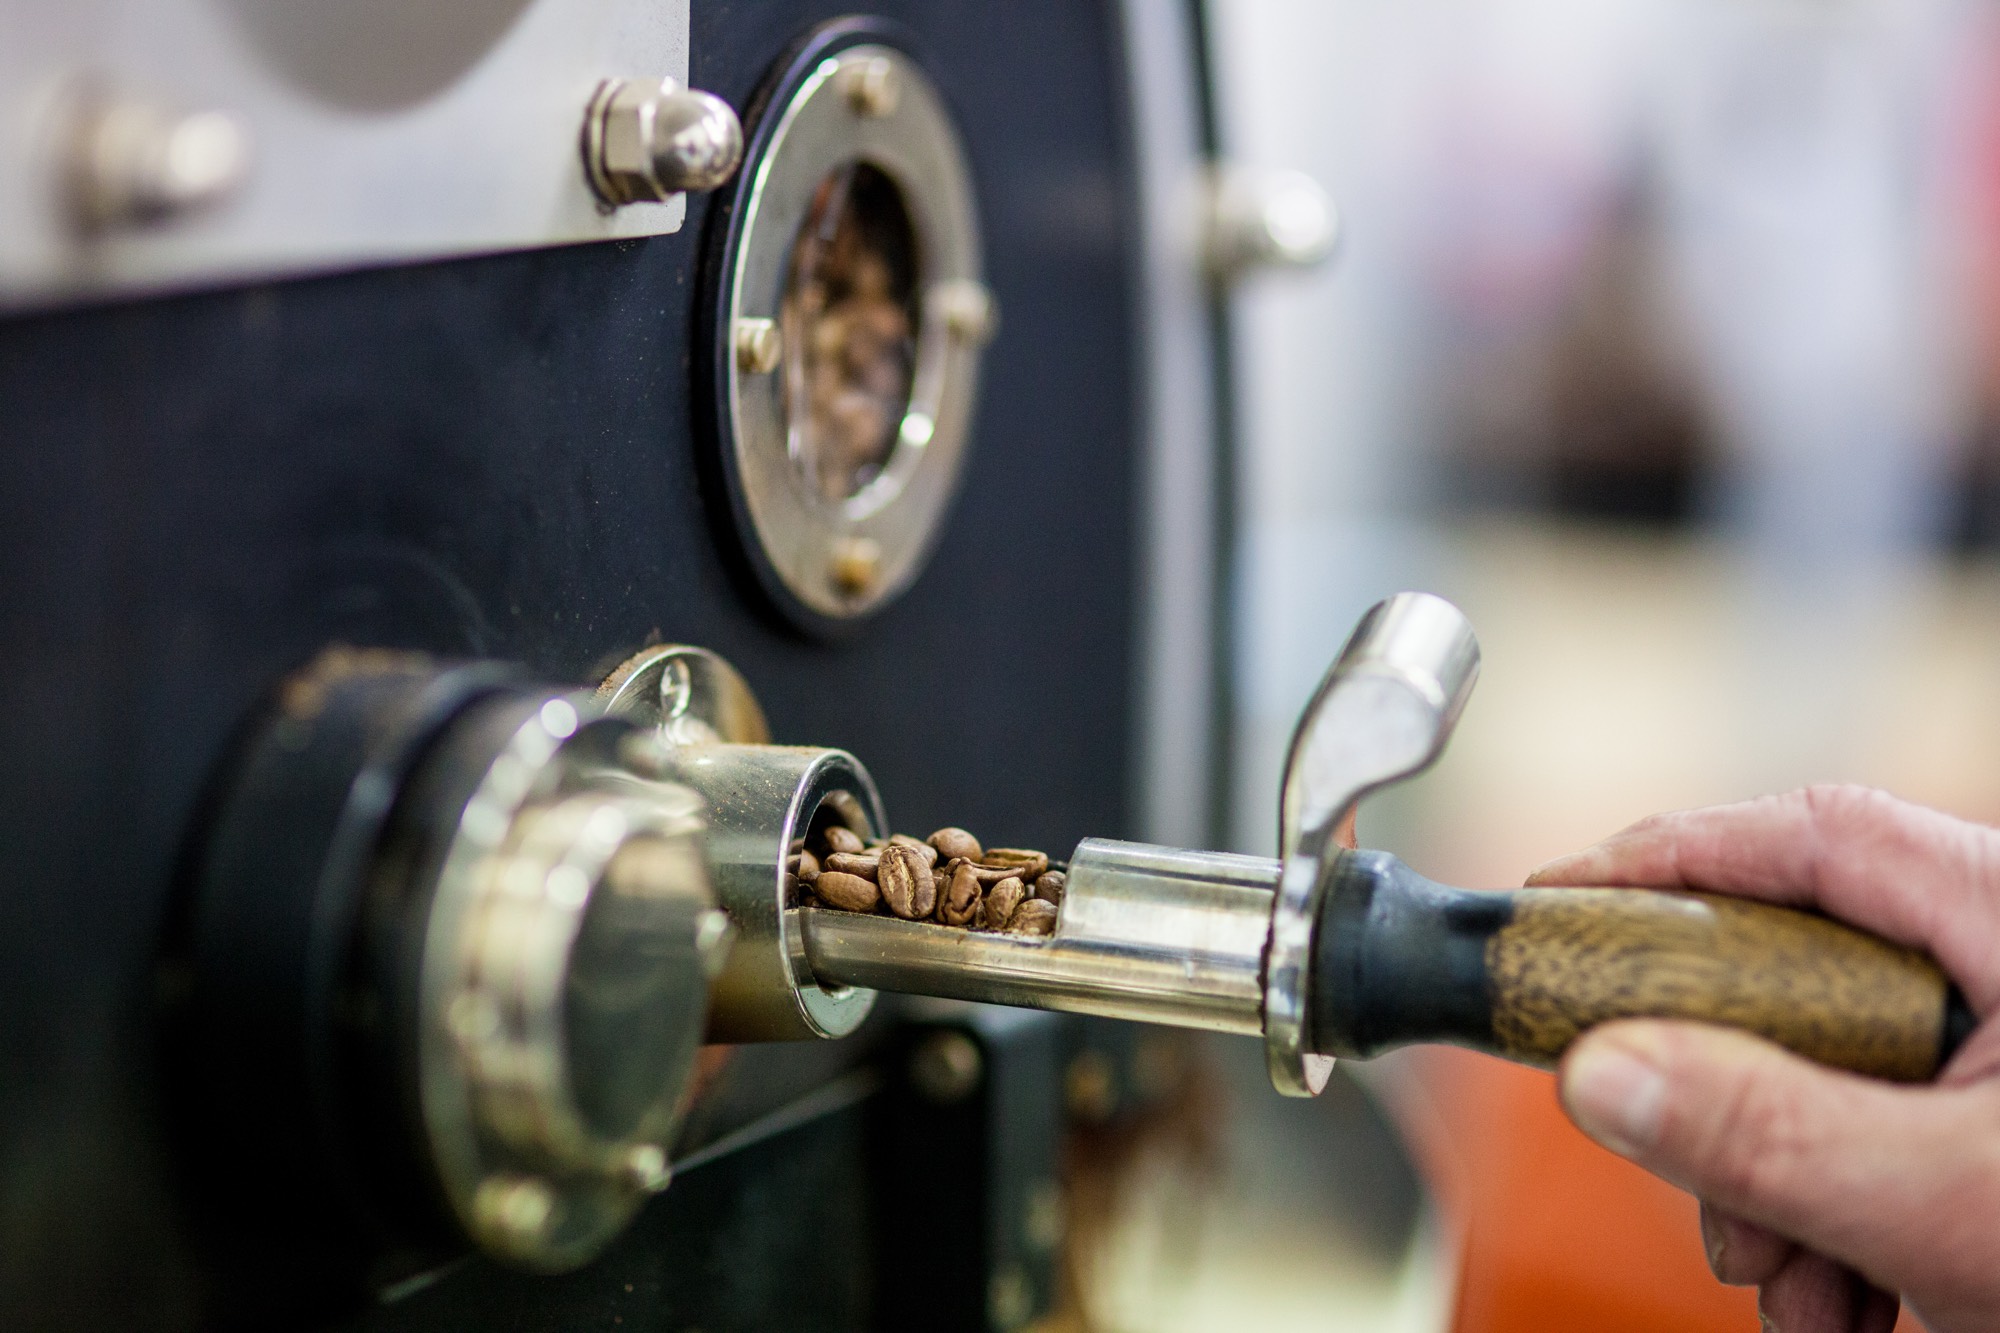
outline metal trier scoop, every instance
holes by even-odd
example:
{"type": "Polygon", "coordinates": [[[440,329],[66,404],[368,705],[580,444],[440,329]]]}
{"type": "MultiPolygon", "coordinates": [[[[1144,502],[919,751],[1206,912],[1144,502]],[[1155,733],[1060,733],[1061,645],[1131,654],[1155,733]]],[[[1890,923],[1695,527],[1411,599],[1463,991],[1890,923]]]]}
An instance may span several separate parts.
{"type": "Polygon", "coordinates": [[[1620,889],[1463,890],[1429,882],[1386,853],[1355,850],[1342,842],[1357,803],[1373,791],[1423,770],[1439,755],[1478,674],[1479,648],[1464,615],[1437,596],[1403,592],[1378,604],[1365,615],[1306,707],[1290,747],[1281,796],[1280,860],[1086,838],[1074,851],[1057,929],[1049,938],[982,932],[812,907],[796,908],[807,964],[821,986],[850,985],[1262,1036],[1274,1085],[1288,1095],[1311,1096],[1323,1089],[1336,1056],[1366,1057],[1403,1044],[1447,1041],[1546,1067],[1589,1025],[1622,1017],[1684,1018],[1742,1027],[1822,1062],[1895,1080],[1927,1079],[1972,1028],[1970,1010],[1928,957],[1812,914],[1700,893],[1620,889]]]}

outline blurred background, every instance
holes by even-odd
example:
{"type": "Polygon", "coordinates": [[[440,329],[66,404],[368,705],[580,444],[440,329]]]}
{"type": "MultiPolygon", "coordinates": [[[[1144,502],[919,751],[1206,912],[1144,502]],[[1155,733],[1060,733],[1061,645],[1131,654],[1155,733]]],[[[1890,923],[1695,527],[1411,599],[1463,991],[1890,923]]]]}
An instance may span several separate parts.
{"type": "MultiPolygon", "coordinates": [[[[1484,674],[1454,741],[1434,772],[1364,809],[1360,837],[1451,883],[1513,886],[1537,864],[1659,809],[1725,801],[1814,781],[1859,780],[1977,820],[2000,821],[2000,14],[1969,0],[1210,0],[1205,9],[1221,146],[1234,161],[1300,168],[1327,186],[1343,216],[1340,254],[1316,273],[1257,277],[1234,293],[1233,767],[1226,823],[1238,850],[1272,853],[1278,772],[1299,709],[1362,609],[1398,588],[1432,589],[1468,611],[1485,646],[1484,674]]],[[[1322,1106],[1274,1106],[1233,1046],[1216,1057],[1237,1108],[1192,1214],[1158,1191],[1133,1206],[1152,1223],[1127,1229],[1173,1277],[1113,1298],[1107,1323],[1136,1328],[1567,1330],[1755,1329],[1753,1296],[1714,1285],[1702,1263],[1693,1203],[1591,1146],[1561,1120],[1549,1077],[1449,1050],[1380,1060],[1322,1106]]]]}

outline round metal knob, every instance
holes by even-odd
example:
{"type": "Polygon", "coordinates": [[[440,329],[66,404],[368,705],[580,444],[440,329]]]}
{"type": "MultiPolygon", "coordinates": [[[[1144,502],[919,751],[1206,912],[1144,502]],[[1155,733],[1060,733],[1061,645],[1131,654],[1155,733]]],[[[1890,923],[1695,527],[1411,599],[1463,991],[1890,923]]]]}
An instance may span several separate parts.
{"type": "Polygon", "coordinates": [[[1338,236],[1338,214],[1322,185],[1298,171],[1230,167],[1218,172],[1212,186],[1209,261],[1214,271],[1228,276],[1254,267],[1311,268],[1330,256],[1338,236]]]}
{"type": "Polygon", "coordinates": [[[743,155],[743,132],[734,110],[722,99],[667,79],[656,82],[611,79],[600,86],[588,108],[584,140],[585,166],[592,187],[607,205],[663,201],[680,192],[712,190],[730,179],[743,155]]]}

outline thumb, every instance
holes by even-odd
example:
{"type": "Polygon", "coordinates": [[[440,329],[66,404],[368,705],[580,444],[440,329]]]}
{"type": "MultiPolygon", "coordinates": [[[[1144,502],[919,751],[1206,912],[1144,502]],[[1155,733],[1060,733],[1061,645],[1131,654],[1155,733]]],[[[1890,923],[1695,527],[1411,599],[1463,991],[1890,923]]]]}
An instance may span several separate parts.
{"type": "Polygon", "coordinates": [[[1559,1087],[1564,1107],[1576,1124],[1599,1143],[1723,1209],[1763,1225],[1856,1268],[1890,1289],[1944,1276],[1953,1256],[1938,1249],[1938,1223],[1994,1185],[1968,1169],[1966,1145],[1985,1142],[1981,1121],[1991,1119],[1991,1085],[1960,1089],[1905,1088],[1817,1066],[1767,1043],[1733,1030],[1682,1023],[1624,1022],[1600,1026],[1577,1041],[1563,1062],[1559,1087]]]}

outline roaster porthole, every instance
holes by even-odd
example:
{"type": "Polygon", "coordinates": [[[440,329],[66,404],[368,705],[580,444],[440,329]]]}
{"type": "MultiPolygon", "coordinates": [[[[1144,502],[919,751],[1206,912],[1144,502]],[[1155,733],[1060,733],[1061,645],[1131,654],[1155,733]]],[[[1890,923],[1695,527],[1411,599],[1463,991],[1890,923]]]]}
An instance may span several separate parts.
{"type": "Polygon", "coordinates": [[[979,233],[966,157],[939,90],[916,60],[884,34],[850,22],[825,31],[780,73],[755,122],[749,154],[721,236],[715,310],[717,445],[733,523],[752,570],[783,612],[807,629],[826,629],[875,611],[911,585],[929,555],[963,468],[980,349],[994,326],[994,309],[982,279],[979,233]]]}

